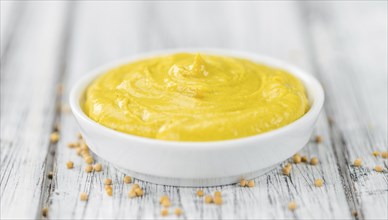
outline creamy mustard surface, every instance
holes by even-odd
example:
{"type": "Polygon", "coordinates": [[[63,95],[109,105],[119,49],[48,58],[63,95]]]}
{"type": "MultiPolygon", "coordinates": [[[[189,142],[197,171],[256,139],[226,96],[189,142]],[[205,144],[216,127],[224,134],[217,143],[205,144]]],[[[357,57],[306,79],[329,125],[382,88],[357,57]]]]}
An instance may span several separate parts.
{"type": "Polygon", "coordinates": [[[301,82],[286,71],[239,58],[201,54],[179,53],[175,54],[150,58],[126,64],[110,70],[96,79],[87,89],[84,110],[91,119],[105,126],[115,130],[139,136],[165,140],[184,141],[210,141],[231,139],[255,135],[284,126],[296,120],[305,114],[309,107],[305,91],[301,82]]]}

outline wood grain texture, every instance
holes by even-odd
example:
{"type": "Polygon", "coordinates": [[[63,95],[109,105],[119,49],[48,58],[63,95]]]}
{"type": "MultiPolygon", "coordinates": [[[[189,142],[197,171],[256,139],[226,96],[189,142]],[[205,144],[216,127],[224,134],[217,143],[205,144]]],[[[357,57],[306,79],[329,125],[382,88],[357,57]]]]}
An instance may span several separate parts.
{"type": "Polygon", "coordinates": [[[10,11],[17,7],[24,8],[23,16],[7,16],[1,35],[6,41],[2,41],[1,102],[1,218],[40,218],[40,209],[48,206],[50,219],[139,219],[160,218],[159,197],[167,193],[172,201],[172,208],[180,207],[184,210],[183,219],[351,219],[353,210],[358,212],[357,219],[388,219],[388,173],[376,173],[372,169],[375,164],[382,164],[387,170],[387,161],[371,156],[373,150],[387,150],[387,13],[387,2],[321,2],[317,3],[291,2],[140,2],[99,2],[83,1],[78,3],[61,2],[47,3],[37,2],[8,6],[5,10],[10,11]],[[67,111],[55,112],[55,106],[60,103],[66,109],[69,91],[74,83],[89,70],[108,61],[137,53],[177,47],[218,47],[245,50],[265,54],[282,59],[301,67],[318,77],[324,85],[327,99],[325,109],[318,122],[316,132],[324,138],[323,143],[309,142],[301,153],[310,157],[317,156],[321,162],[316,166],[302,164],[294,165],[290,178],[280,174],[280,166],[267,174],[256,178],[254,188],[244,188],[234,185],[204,188],[205,193],[222,190],[224,201],[223,206],[207,205],[195,195],[196,188],[175,187],[158,185],[136,180],[145,190],[145,196],[131,200],[126,195],[132,185],[123,184],[122,180],[125,174],[97,157],[97,161],[103,164],[104,172],[84,173],[84,161],[72,150],[65,146],[76,139],[78,128],[73,116],[67,111]],[[49,145],[48,135],[58,121],[61,126],[61,139],[57,145],[49,145]],[[103,179],[108,177],[113,179],[113,198],[104,193],[103,179]],[[362,157],[366,165],[361,168],[354,168],[351,164],[356,157],[362,157]],[[287,211],[287,203],[294,199],[300,207],[294,212],[287,211]],[[318,178],[324,179],[324,188],[313,187],[313,181],[318,178]],[[78,195],[86,191],[89,195],[89,202],[81,202],[78,195]],[[64,84],[64,94],[56,95],[56,84],[64,84]],[[65,163],[70,160],[75,162],[75,169],[68,170],[65,163]],[[55,174],[52,180],[46,179],[46,173],[53,170],[55,174]],[[5,54],[3,59],[3,45],[8,45],[5,54]]]}
{"type": "Polygon", "coordinates": [[[353,208],[358,210],[361,218],[376,219],[388,216],[388,198],[387,181],[388,173],[376,173],[373,169],[375,165],[381,165],[387,168],[387,160],[371,156],[373,151],[387,151],[387,59],[387,29],[382,29],[383,26],[387,27],[387,2],[363,2],[356,4],[349,2],[343,2],[339,4],[314,4],[309,6],[309,24],[314,56],[320,79],[325,85],[327,97],[326,108],[334,121],[331,129],[333,145],[337,160],[342,161],[340,168],[345,182],[344,188],[352,196],[348,196],[349,202],[353,208]],[[364,168],[356,168],[351,166],[356,158],[362,158],[364,162],[364,168]]]}
{"type": "Polygon", "coordinates": [[[57,52],[62,44],[61,39],[63,28],[62,24],[67,20],[61,3],[35,3],[25,3],[25,10],[17,26],[12,40],[5,57],[2,57],[1,74],[1,183],[1,219],[19,218],[23,219],[34,218],[38,212],[43,183],[46,178],[45,172],[46,160],[50,144],[49,137],[55,115],[56,79],[59,66],[57,52]]]}

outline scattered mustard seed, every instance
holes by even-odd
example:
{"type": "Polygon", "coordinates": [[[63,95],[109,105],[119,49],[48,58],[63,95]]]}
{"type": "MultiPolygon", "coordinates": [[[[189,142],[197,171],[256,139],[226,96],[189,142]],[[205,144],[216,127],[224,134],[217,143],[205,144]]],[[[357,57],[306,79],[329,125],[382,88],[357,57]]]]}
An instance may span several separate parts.
{"type": "Polygon", "coordinates": [[[54,174],[51,170],[47,175],[48,178],[51,179],[53,178],[54,174]]]}
{"type": "Polygon", "coordinates": [[[317,187],[322,187],[323,185],[323,180],[321,179],[317,179],[314,181],[314,185],[317,187]]]}
{"type": "Polygon", "coordinates": [[[295,201],[292,201],[288,203],[288,209],[292,211],[296,210],[297,209],[297,205],[295,201]]]}
{"type": "Polygon", "coordinates": [[[138,188],[134,189],[135,192],[138,197],[141,197],[144,193],[144,192],[141,188],[138,188]]]}
{"type": "Polygon", "coordinates": [[[88,194],[84,192],[83,191],[80,195],[80,200],[83,201],[87,201],[88,199],[88,194]]]}
{"type": "Polygon", "coordinates": [[[59,133],[57,132],[53,132],[52,134],[51,132],[50,139],[51,143],[57,143],[59,141],[60,137],[59,133]]]}
{"type": "Polygon", "coordinates": [[[112,186],[110,185],[104,185],[105,190],[107,190],[111,189],[112,191],[112,186]]]}
{"type": "Polygon", "coordinates": [[[354,162],[354,164],[353,162],[354,166],[359,167],[362,165],[362,159],[361,158],[357,158],[354,162]]]}
{"type": "Polygon", "coordinates": [[[72,169],[74,166],[74,162],[70,161],[69,160],[66,164],[66,165],[68,169],[72,169]]]}
{"type": "Polygon", "coordinates": [[[221,197],[222,195],[223,194],[219,191],[215,191],[214,194],[215,197],[221,197]]]}
{"type": "Polygon", "coordinates": [[[284,168],[291,169],[292,167],[293,166],[289,163],[288,163],[286,164],[285,164],[284,168]]]}
{"type": "Polygon", "coordinates": [[[301,162],[306,163],[308,162],[308,157],[306,156],[302,156],[301,158],[301,162]]]}
{"type": "Polygon", "coordinates": [[[88,164],[92,164],[94,162],[93,157],[89,156],[88,156],[84,158],[85,162],[88,164]]]}
{"type": "Polygon", "coordinates": [[[128,184],[132,182],[132,180],[131,176],[125,176],[124,179],[124,183],[128,184]]]}
{"type": "Polygon", "coordinates": [[[108,178],[107,178],[105,179],[104,180],[104,185],[111,185],[112,183],[112,179],[108,178]]]}
{"type": "Polygon", "coordinates": [[[80,147],[84,153],[89,153],[89,148],[85,143],[81,143],[80,146],[80,147]]]}
{"type": "Polygon", "coordinates": [[[69,143],[66,145],[70,148],[76,148],[78,146],[77,143],[69,143]]]}
{"type": "Polygon", "coordinates": [[[48,209],[49,208],[46,207],[42,208],[42,215],[43,217],[47,217],[48,215],[48,209]]]}
{"type": "Polygon", "coordinates": [[[140,188],[139,184],[135,183],[137,184],[133,184],[132,188],[134,189],[139,188],[140,188]]]}
{"type": "Polygon", "coordinates": [[[299,155],[298,153],[294,155],[293,158],[292,157],[294,163],[297,164],[301,162],[301,158],[300,153],[299,155]]]}
{"type": "Polygon", "coordinates": [[[80,148],[76,148],[76,151],[77,155],[81,155],[82,151],[82,149],[80,148]]]}
{"type": "Polygon", "coordinates": [[[255,184],[254,180],[249,180],[248,183],[248,187],[254,187],[255,185],[255,184]]]}
{"type": "Polygon", "coordinates": [[[85,168],[85,172],[89,173],[93,171],[93,166],[91,165],[87,165],[85,168]]]}
{"type": "Polygon", "coordinates": [[[168,207],[172,204],[171,203],[169,199],[169,198],[165,199],[161,202],[162,207],[163,206],[164,207],[168,207]]]}
{"type": "Polygon", "coordinates": [[[375,151],[371,154],[373,154],[373,156],[377,157],[381,154],[377,151],[375,151]]]}
{"type": "Polygon", "coordinates": [[[354,210],[353,212],[352,210],[352,214],[355,218],[356,217],[358,216],[358,212],[354,210]]]}
{"type": "Polygon", "coordinates": [[[206,195],[205,198],[205,203],[209,204],[213,202],[213,197],[210,195],[206,195]]]}
{"type": "Polygon", "coordinates": [[[102,170],[102,165],[99,163],[98,163],[94,165],[94,170],[97,172],[101,172],[102,170]]]}
{"type": "Polygon", "coordinates": [[[169,213],[168,209],[164,208],[161,210],[161,215],[164,216],[170,215],[169,214],[169,213]]]}
{"type": "Polygon", "coordinates": [[[382,172],[383,171],[383,167],[379,165],[376,165],[374,169],[376,172],[382,172]]]}
{"type": "Polygon", "coordinates": [[[318,143],[322,143],[323,139],[322,136],[318,135],[315,137],[315,142],[318,143]]]}
{"type": "Polygon", "coordinates": [[[288,176],[290,173],[291,169],[289,168],[284,167],[283,166],[282,171],[283,174],[288,176]]]}
{"type": "Polygon", "coordinates": [[[84,139],[83,138],[82,134],[79,132],[77,134],[77,138],[80,140],[84,139]]]}
{"type": "Polygon", "coordinates": [[[181,216],[183,212],[181,208],[176,208],[174,212],[175,215],[177,216],[181,216]]]}
{"type": "Polygon", "coordinates": [[[200,197],[204,196],[204,194],[203,190],[197,190],[196,194],[198,194],[196,195],[200,197]]]}
{"type": "Polygon", "coordinates": [[[312,165],[316,165],[320,162],[319,161],[317,157],[312,157],[310,161],[310,164],[312,165]]]}
{"type": "Polygon", "coordinates": [[[164,200],[169,200],[169,199],[168,195],[164,195],[160,197],[159,203],[160,203],[161,205],[164,200]]]}
{"type": "Polygon", "coordinates": [[[381,152],[381,154],[382,158],[387,159],[388,157],[388,151],[385,151],[381,152]]]}
{"type": "Polygon", "coordinates": [[[245,187],[247,185],[247,181],[245,179],[241,179],[240,181],[240,185],[241,187],[245,187]]]}
{"type": "Polygon", "coordinates": [[[221,196],[215,196],[214,198],[214,202],[216,205],[220,205],[224,202],[223,201],[221,196]]]}
{"type": "Polygon", "coordinates": [[[113,191],[111,187],[109,188],[108,189],[107,187],[106,192],[108,196],[112,196],[113,195],[113,191]]]}
{"type": "Polygon", "coordinates": [[[137,196],[135,191],[132,189],[128,192],[128,197],[131,198],[135,198],[137,196]]]}

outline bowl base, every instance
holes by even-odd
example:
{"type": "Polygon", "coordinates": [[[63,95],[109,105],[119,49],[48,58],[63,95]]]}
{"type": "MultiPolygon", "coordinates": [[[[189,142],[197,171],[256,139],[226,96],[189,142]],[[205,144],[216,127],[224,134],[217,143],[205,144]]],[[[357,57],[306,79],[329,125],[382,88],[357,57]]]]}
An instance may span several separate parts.
{"type": "Polygon", "coordinates": [[[216,178],[208,179],[188,179],[172,178],[155,176],[136,172],[114,165],[113,166],[119,170],[119,171],[131,176],[136,179],[155,184],[172,186],[187,187],[210,187],[214,186],[227,185],[239,183],[242,178],[247,179],[245,180],[250,180],[265,174],[269,172],[279,165],[277,164],[270,167],[242,175],[229,177],[216,178]]]}

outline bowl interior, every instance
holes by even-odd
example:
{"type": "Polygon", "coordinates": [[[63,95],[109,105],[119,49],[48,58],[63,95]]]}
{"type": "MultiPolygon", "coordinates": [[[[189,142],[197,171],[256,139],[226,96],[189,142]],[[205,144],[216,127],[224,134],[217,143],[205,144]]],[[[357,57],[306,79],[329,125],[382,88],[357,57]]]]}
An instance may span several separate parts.
{"type": "Polygon", "coordinates": [[[180,49],[178,50],[172,50],[157,52],[125,58],[107,64],[93,70],[77,82],[73,88],[70,95],[70,106],[74,114],[86,122],[112,133],[112,135],[116,135],[130,139],[134,139],[161,144],[168,144],[169,146],[178,145],[194,145],[198,146],[202,143],[206,143],[206,146],[213,145],[221,145],[227,142],[229,143],[247,140],[254,138],[269,138],[271,137],[301,124],[305,121],[317,116],[321,110],[324,100],[324,95],[322,87],[318,81],[314,77],[295,67],[289,64],[273,58],[252,53],[225,50],[215,49],[180,49]],[[150,57],[170,54],[179,52],[197,52],[215,55],[238,57],[245,58],[258,63],[286,70],[293,75],[300,79],[306,90],[307,96],[310,104],[310,108],[307,113],[295,121],[282,127],[263,133],[247,137],[235,139],[204,142],[188,142],[168,141],[142,137],[120,132],[104,126],[94,121],[87,116],[83,109],[83,104],[85,101],[85,93],[87,88],[99,75],[103,74],[110,69],[123,64],[150,57]]]}

